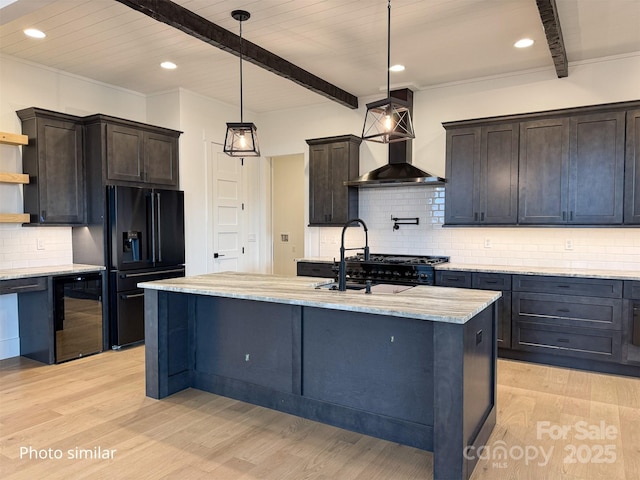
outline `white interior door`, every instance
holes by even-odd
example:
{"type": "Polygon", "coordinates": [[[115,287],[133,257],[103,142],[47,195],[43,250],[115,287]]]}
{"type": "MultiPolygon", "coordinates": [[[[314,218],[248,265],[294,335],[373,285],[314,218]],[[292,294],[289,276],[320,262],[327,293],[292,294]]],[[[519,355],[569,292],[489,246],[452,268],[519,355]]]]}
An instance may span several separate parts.
{"type": "Polygon", "coordinates": [[[213,143],[210,150],[209,169],[210,174],[209,189],[209,197],[211,204],[209,224],[211,229],[210,239],[212,244],[209,250],[211,258],[208,259],[209,271],[217,272],[230,271],[242,271],[243,245],[243,227],[242,162],[241,158],[231,157],[219,151],[219,147],[213,143]]]}

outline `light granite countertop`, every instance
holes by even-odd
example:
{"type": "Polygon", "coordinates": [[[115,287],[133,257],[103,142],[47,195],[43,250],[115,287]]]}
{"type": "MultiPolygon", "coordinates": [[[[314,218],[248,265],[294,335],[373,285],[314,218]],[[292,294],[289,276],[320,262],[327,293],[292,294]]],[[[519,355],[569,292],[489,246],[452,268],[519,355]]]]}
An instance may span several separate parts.
{"type": "Polygon", "coordinates": [[[366,294],[360,291],[333,291],[316,287],[330,283],[327,278],[285,276],[227,272],[139,283],[138,287],[165,291],[271,302],[393,316],[440,322],[462,324],[469,320],[499,298],[501,292],[426,286],[417,286],[399,293],[385,293],[377,292],[366,294]]]}
{"type": "Polygon", "coordinates": [[[628,280],[633,280],[640,281],[640,271],[626,270],[593,269],[581,268],[547,267],[519,266],[506,266],[479,264],[465,264],[450,262],[435,266],[436,270],[446,270],[467,271],[489,273],[497,273],[527,275],[556,276],[611,279],[628,280]]]}
{"type": "Polygon", "coordinates": [[[68,264],[64,265],[48,266],[36,267],[32,267],[5,269],[0,269],[0,281],[5,280],[12,280],[24,278],[47,276],[85,273],[92,272],[101,271],[105,269],[105,267],[101,266],[81,264],[68,264]]]}

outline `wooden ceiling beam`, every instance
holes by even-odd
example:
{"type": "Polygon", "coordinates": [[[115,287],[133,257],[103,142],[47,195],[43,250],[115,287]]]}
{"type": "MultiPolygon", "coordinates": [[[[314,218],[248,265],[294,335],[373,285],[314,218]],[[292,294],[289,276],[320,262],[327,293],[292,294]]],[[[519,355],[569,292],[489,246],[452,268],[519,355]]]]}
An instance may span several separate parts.
{"type": "MultiPolygon", "coordinates": [[[[233,33],[181,6],[168,0],[115,0],[120,3],[151,17],[158,21],[165,23],[207,43],[239,57],[240,53],[240,37],[233,33]]],[[[242,55],[244,60],[294,82],[306,88],[352,109],[358,109],[358,100],[356,96],[351,94],[255,44],[242,38],[242,55]]]]}
{"type": "Polygon", "coordinates": [[[544,29],[549,48],[555,67],[558,78],[568,77],[568,62],[555,0],[536,0],[537,6],[544,29]]]}

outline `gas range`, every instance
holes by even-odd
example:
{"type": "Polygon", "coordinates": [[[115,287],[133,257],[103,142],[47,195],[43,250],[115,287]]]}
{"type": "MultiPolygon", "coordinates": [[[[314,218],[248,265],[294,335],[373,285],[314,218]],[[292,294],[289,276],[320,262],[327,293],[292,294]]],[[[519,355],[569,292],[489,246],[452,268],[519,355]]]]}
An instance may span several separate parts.
{"type": "Polygon", "coordinates": [[[440,256],[425,256],[382,254],[371,254],[369,260],[365,260],[363,253],[345,259],[347,281],[354,283],[363,283],[369,280],[375,283],[385,283],[403,285],[434,285],[435,275],[434,265],[448,262],[450,257],[440,256]]]}

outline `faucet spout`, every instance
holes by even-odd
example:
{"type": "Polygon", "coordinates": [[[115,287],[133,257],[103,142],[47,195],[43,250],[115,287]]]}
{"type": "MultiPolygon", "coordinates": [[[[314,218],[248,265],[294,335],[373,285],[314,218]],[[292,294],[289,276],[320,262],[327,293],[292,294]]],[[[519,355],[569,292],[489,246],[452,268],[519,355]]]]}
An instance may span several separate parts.
{"type": "Polygon", "coordinates": [[[362,219],[356,218],[349,220],[344,224],[341,237],[340,258],[338,282],[338,291],[346,291],[346,267],[345,254],[346,250],[364,249],[364,257],[365,261],[368,261],[370,257],[368,242],[368,229],[365,223],[362,219]],[[345,249],[345,233],[348,227],[358,222],[363,227],[365,234],[365,243],[364,247],[345,249]]]}

